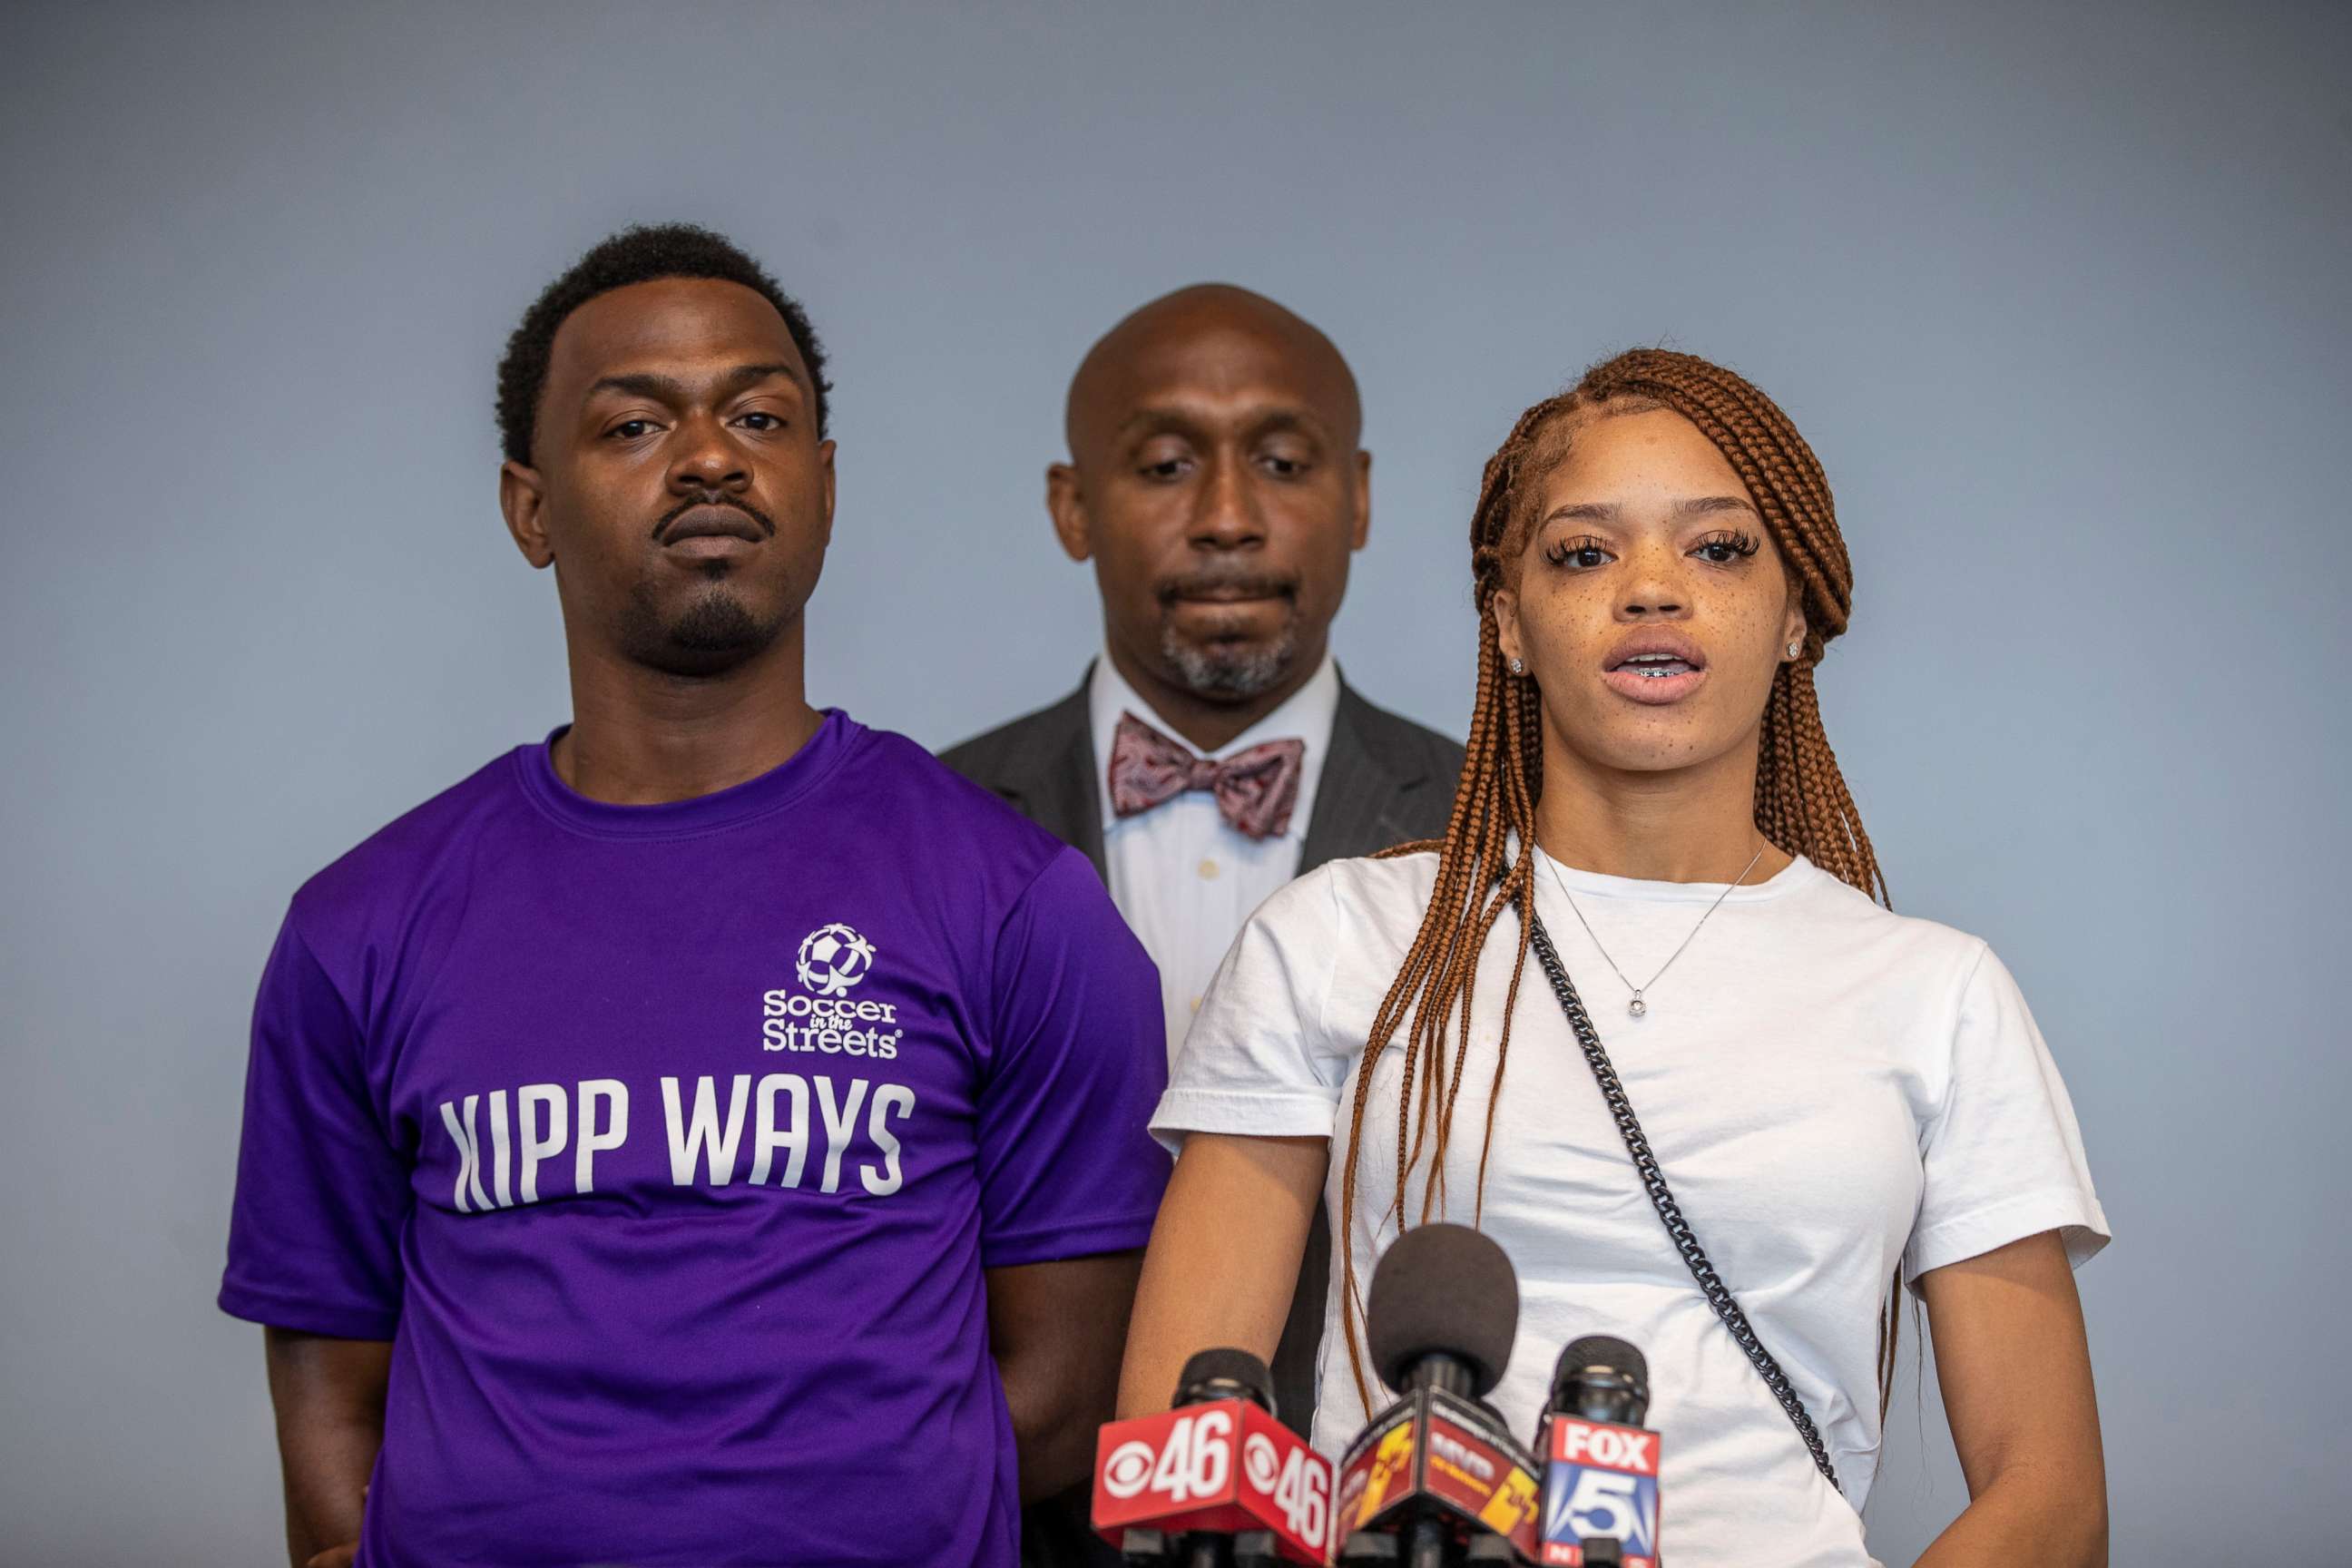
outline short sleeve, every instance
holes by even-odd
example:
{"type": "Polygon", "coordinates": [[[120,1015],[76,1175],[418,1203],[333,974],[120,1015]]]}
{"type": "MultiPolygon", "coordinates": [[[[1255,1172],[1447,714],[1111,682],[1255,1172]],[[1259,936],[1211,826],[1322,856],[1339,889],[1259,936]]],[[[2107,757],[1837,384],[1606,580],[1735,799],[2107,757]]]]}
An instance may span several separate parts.
{"type": "Polygon", "coordinates": [[[2110,1239],[2106,1220],[2094,1190],[2071,1101],[2053,1060],[2011,975],[1990,950],[1982,950],[1960,995],[1944,1101],[1922,1131],[1924,1184],[1919,1213],[1905,1258],[1905,1276],[1915,1287],[1925,1273],[2045,1231],[2059,1231],[2071,1263],[2078,1268],[2110,1239]]]}
{"type": "Polygon", "coordinates": [[[1357,1054],[1332,1050],[1324,1024],[1339,942],[1337,896],[1332,869],[1325,867],[1286,886],[1253,913],[1225,956],[1178,1052],[1170,1087],[1151,1121],[1153,1132],[1173,1147],[1192,1131],[1265,1136],[1330,1136],[1341,1089],[1357,1054]]]}
{"type": "Polygon", "coordinates": [[[350,1008],[289,915],[266,969],[254,1016],[226,1269],[217,1301],[226,1313],[268,1325],[338,1337],[390,1340],[397,1326],[403,1286],[398,1243],[412,1201],[407,1163],[392,1142],[367,1089],[362,1034],[350,1008]]]}
{"type": "Polygon", "coordinates": [[[1083,855],[1064,849],[1023,893],[998,931],[993,956],[991,1057],[979,1114],[982,1265],[991,1268],[1138,1248],[1146,1243],[1171,1164],[1145,1130],[1167,1072],[1158,974],[1083,855]]]}

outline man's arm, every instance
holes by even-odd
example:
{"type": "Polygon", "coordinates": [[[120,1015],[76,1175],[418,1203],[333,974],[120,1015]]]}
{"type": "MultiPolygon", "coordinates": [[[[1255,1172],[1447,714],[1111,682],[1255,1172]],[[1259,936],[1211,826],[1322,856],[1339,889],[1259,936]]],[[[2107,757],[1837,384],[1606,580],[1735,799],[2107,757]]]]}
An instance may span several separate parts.
{"type": "Polygon", "coordinates": [[[363,1497],[381,1443],[392,1346],[391,1342],[340,1339],[270,1327],[265,1329],[268,1380],[275,1412],[285,1491],[289,1562],[298,1568],[342,1568],[351,1562],[359,1538],[363,1497]]]}
{"type": "Polygon", "coordinates": [[[2056,1232],[2044,1232],[1922,1275],[1944,1405],[1971,1499],[1969,1505],[1918,1561],[1918,1568],[1963,1568],[2032,1561],[2056,1568],[2103,1568],[2107,1562],[2107,1518],[2103,1454],[2084,1322],[2064,1247],[2056,1232]]]}
{"type": "Polygon", "coordinates": [[[992,1268],[985,1275],[992,1352],[1005,1390],[1018,1455],[1021,1500],[1024,1505],[1086,1481],[1091,1469],[1097,1427],[1112,1417],[1128,1321],[1143,1257],[1139,1249],[1071,1259],[992,1268]]]}

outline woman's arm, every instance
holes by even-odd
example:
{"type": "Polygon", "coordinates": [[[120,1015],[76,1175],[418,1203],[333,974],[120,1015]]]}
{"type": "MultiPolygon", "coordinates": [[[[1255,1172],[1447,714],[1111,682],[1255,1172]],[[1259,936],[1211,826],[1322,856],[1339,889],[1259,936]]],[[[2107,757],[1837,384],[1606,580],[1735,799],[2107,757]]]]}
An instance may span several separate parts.
{"type": "Polygon", "coordinates": [[[1971,1499],[1969,1507],[1918,1561],[1917,1568],[1988,1568],[2030,1561],[2052,1568],[2103,1568],[2107,1562],[2107,1520],[2103,1455],[2084,1325],[2066,1253],[2057,1232],[2045,1232],[1921,1276],[1943,1401],[1971,1499]]]}
{"type": "Polygon", "coordinates": [[[1120,1381],[1118,1412],[1123,1418],[1169,1408],[1185,1362],[1203,1348],[1234,1348],[1271,1359],[1285,1322],[1328,1164],[1328,1139],[1195,1133],[1187,1137],[1159,1213],[1143,1264],[1120,1381]]]}

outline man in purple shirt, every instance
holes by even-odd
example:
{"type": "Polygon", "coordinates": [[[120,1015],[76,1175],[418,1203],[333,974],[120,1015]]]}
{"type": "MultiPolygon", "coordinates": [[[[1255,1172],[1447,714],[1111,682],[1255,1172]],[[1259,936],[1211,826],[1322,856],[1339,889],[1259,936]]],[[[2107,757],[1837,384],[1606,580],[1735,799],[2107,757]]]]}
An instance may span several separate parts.
{"type": "Polygon", "coordinates": [[[526,313],[500,366],[501,509],[526,560],[556,569],[573,697],[572,724],[509,753],[371,837],[297,892],[257,1001],[223,1309],[265,1325],[295,1562],[421,1564],[1012,1563],[1020,1503],[1081,1479],[1113,1395],[1121,1331],[1168,1163],[1143,1131],[1164,1076],[1157,978],[1086,860],[907,742],[805,701],[803,610],[822,568],[835,502],[823,355],[798,304],[719,236],[677,226],[627,231],[591,251],[526,313]]]}

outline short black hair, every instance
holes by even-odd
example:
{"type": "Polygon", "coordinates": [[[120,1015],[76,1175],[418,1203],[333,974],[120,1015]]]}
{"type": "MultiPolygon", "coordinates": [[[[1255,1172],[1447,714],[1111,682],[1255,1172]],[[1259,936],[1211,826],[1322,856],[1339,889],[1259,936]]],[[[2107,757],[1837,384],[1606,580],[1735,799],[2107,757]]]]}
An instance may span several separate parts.
{"type": "Polygon", "coordinates": [[[825,355],[800,302],[783,291],[757,261],[722,235],[692,224],[676,223],[626,227],[591,248],[534,300],[509,338],[498,370],[497,416],[506,459],[530,465],[539,410],[555,335],[566,318],[590,300],[625,286],[670,278],[709,279],[739,284],[761,295],[781,313],[811,379],[817,436],[824,438],[827,420],[825,355]]]}

